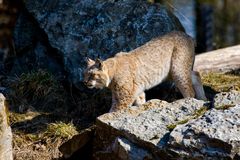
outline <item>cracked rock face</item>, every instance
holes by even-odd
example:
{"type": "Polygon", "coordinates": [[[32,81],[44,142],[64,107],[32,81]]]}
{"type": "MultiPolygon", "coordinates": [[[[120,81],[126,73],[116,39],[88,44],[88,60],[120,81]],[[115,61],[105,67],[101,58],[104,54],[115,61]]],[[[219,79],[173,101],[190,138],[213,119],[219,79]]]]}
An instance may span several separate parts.
{"type": "MultiPolygon", "coordinates": [[[[96,58],[99,56],[103,59],[107,58],[121,51],[130,51],[145,43],[155,37],[174,30],[183,30],[183,28],[175,16],[164,7],[158,4],[152,4],[142,0],[120,0],[116,1],[112,0],[83,0],[79,1],[73,0],[62,0],[58,1],[54,0],[50,1],[34,0],[25,0],[24,5],[36,22],[34,24],[43,30],[43,33],[30,28],[26,32],[26,24],[21,21],[27,21],[21,17],[18,21],[15,31],[15,37],[16,41],[17,51],[24,47],[24,52],[40,54],[43,52],[40,49],[36,48],[36,44],[32,41],[33,37],[40,37],[39,39],[33,38],[37,41],[40,41],[46,51],[44,54],[49,52],[50,57],[57,57],[63,62],[58,62],[68,74],[69,80],[75,84],[82,80],[82,72],[85,64],[84,60],[87,55],[91,58],[96,58]],[[51,46],[55,50],[46,50],[51,46]],[[48,41],[42,42],[45,38],[48,41]],[[45,42],[49,45],[44,45],[45,42]],[[25,36],[20,36],[25,34],[25,36]]],[[[57,69],[58,64],[54,63],[57,69]]],[[[29,25],[30,27],[34,27],[33,25],[29,25]]],[[[46,65],[48,66],[49,61],[46,65]]]]}
{"type": "Polygon", "coordinates": [[[225,108],[233,106],[237,104],[240,104],[240,92],[236,91],[232,90],[234,91],[228,92],[222,92],[220,93],[215,95],[213,105],[216,108],[225,108]]]}
{"type": "Polygon", "coordinates": [[[148,148],[152,151],[151,154],[153,157],[158,155],[156,154],[162,154],[167,142],[170,133],[168,125],[176,124],[182,121],[187,120],[194,116],[196,111],[202,108],[204,104],[204,101],[188,98],[169,103],[158,100],[151,100],[137,109],[133,108],[126,111],[119,112],[113,113],[108,113],[97,118],[97,132],[99,133],[99,137],[98,146],[100,142],[105,145],[106,149],[108,145],[112,144],[115,140],[115,136],[122,136],[127,138],[131,143],[135,143],[146,149],[148,148]],[[108,135],[107,140],[103,137],[108,135]]]}
{"type": "Polygon", "coordinates": [[[132,107],[120,112],[108,113],[98,117],[96,125],[96,136],[94,142],[94,153],[96,159],[103,159],[113,154],[115,159],[121,159],[121,156],[128,157],[125,159],[137,159],[135,158],[131,158],[132,151],[142,152],[138,154],[148,157],[145,159],[190,159],[203,160],[207,159],[211,160],[226,159],[240,159],[240,105],[238,99],[239,92],[235,91],[220,93],[215,96],[213,108],[207,108],[205,102],[191,98],[183,99],[170,103],[158,100],[151,100],[139,107],[132,107]],[[216,107],[218,106],[228,106],[226,107],[216,107]]]}
{"type": "Polygon", "coordinates": [[[191,157],[199,159],[210,159],[212,158],[217,159],[219,158],[232,159],[237,156],[240,151],[240,104],[225,110],[219,110],[213,109],[207,112],[201,117],[186,124],[177,126],[170,134],[170,139],[168,143],[169,144],[168,148],[175,153],[179,155],[183,158],[189,158],[191,157]]]}

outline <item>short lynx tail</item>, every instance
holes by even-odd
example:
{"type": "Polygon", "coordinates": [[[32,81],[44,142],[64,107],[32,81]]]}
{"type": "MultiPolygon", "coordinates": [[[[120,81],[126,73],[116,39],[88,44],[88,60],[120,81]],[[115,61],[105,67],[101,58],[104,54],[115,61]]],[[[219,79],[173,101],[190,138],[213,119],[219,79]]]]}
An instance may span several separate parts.
{"type": "Polygon", "coordinates": [[[192,71],[191,75],[193,87],[194,89],[196,98],[202,100],[207,100],[206,96],[205,95],[205,94],[201,80],[200,75],[197,71],[192,71]]]}

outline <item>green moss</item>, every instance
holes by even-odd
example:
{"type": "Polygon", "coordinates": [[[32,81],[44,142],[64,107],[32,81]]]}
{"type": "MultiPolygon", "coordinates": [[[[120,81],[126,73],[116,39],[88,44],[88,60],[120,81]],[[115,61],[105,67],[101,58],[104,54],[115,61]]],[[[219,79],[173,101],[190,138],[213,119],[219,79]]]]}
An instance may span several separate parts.
{"type": "Polygon", "coordinates": [[[178,125],[176,124],[169,124],[171,125],[167,125],[167,129],[170,131],[171,131],[178,125]]]}
{"type": "Polygon", "coordinates": [[[171,131],[178,125],[184,124],[188,122],[189,120],[194,119],[204,114],[208,109],[208,107],[204,106],[200,108],[201,109],[196,110],[192,117],[179,121],[174,124],[167,125],[168,130],[171,131]]]}
{"type": "Polygon", "coordinates": [[[194,118],[196,118],[203,115],[208,109],[208,107],[206,106],[204,106],[198,110],[194,113],[194,118]]]}
{"type": "Polygon", "coordinates": [[[171,131],[178,125],[184,124],[188,122],[189,120],[190,119],[187,119],[179,121],[177,123],[173,124],[167,125],[168,130],[171,131]]]}
{"type": "Polygon", "coordinates": [[[235,106],[235,105],[230,104],[228,105],[224,105],[215,107],[215,109],[219,110],[223,110],[228,109],[235,106]]]}
{"type": "Polygon", "coordinates": [[[226,92],[231,90],[235,90],[240,91],[240,76],[232,74],[216,73],[209,73],[207,74],[202,74],[201,77],[203,84],[203,85],[211,87],[211,88],[217,92],[226,92]]]}

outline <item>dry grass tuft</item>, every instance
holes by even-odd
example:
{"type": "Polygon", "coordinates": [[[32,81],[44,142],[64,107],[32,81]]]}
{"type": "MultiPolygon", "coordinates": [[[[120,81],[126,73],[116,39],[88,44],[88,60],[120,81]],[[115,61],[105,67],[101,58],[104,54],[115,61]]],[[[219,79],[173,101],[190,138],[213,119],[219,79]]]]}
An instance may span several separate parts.
{"type": "Polygon", "coordinates": [[[17,112],[24,112],[30,108],[31,109],[35,108],[34,109],[46,112],[53,110],[57,111],[55,110],[63,109],[67,102],[66,94],[67,94],[60,83],[56,80],[54,76],[47,72],[42,70],[38,70],[40,71],[34,71],[30,73],[23,74],[19,77],[15,77],[14,81],[10,84],[10,89],[11,87],[12,91],[8,98],[9,103],[14,109],[18,108],[17,112]]]}
{"type": "Polygon", "coordinates": [[[202,74],[201,78],[202,78],[203,85],[210,87],[217,92],[226,92],[231,90],[235,90],[240,91],[240,76],[238,75],[231,74],[217,73],[209,73],[207,74],[202,74]]]}
{"type": "Polygon", "coordinates": [[[58,137],[70,139],[71,138],[75,135],[79,133],[78,132],[75,126],[71,123],[68,123],[58,122],[56,123],[52,123],[48,124],[46,132],[44,134],[49,137],[58,137]]]}

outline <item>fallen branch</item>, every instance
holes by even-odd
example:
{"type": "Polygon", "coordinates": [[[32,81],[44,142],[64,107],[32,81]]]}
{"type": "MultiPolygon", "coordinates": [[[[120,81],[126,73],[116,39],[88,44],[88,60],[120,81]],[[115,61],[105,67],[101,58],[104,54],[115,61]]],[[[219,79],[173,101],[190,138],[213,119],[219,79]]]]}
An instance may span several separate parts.
{"type": "Polygon", "coordinates": [[[196,55],[195,61],[194,68],[195,71],[204,72],[226,72],[234,70],[240,69],[240,45],[235,46],[213,51],[207,52],[202,54],[196,55]]]}

